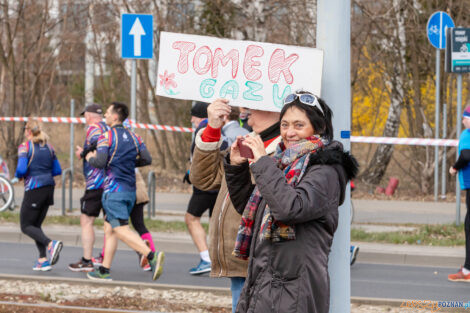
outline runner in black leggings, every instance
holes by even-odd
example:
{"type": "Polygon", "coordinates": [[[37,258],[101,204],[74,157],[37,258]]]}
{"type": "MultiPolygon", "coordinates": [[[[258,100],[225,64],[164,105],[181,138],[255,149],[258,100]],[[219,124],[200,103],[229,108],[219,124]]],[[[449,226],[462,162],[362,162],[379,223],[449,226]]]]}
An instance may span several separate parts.
{"type": "Polygon", "coordinates": [[[19,146],[18,155],[18,162],[15,177],[24,179],[25,193],[20,212],[20,219],[21,229],[23,233],[34,239],[39,252],[39,256],[32,270],[39,271],[48,271],[58,260],[62,245],[61,241],[52,240],[47,237],[42,230],[41,226],[47,214],[48,208],[53,202],[54,187],[55,183],[53,177],[61,174],[61,168],[54,151],[52,147],[47,143],[48,137],[41,129],[40,123],[35,120],[30,120],[25,127],[24,134],[28,141],[19,146]],[[49,253],[49,258],[46,258],[46,247],[49,253]]]}

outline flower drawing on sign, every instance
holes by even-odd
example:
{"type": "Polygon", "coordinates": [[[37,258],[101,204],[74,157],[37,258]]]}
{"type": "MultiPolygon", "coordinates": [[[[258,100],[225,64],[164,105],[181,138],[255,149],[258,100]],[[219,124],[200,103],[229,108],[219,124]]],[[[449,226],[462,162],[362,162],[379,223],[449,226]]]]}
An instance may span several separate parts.
{"type": "Polygon", "coordinates": [[[172,89],[174,89],[177,87],[177,84],[174,79],[176,74],[172,73],[169,74],[167,70],[165,70],[163,75],[160,74],[159,76],[160,80],[160,85],[164,87],[165,92],[169,95],[175,95],[179,93],[180,92],[176,92],[172,89]]]}

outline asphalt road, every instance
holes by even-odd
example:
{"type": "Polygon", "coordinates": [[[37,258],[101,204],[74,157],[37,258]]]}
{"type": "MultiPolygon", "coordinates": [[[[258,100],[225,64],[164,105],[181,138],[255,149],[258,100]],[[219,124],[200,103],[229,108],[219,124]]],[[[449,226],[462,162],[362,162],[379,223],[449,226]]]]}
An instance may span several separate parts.
{"type": "MultiPolygon", "coordinates": [[[[424,267],[357,263],[351,269],[352,296],[359,297],[397,299],[424,300],[441,300],[470,301],[470,283],[454,283],[447,281],[447,275],[457,270],[452,268],[424,267]]],[[[68,263],[78,260],[81,254],[81,249],[77,247],[64,247],[59,261],[50,272],[36,272],[31,269],[38,252],[33,244],[0,242],[0,273],[37,276],[84,278],[86,274],[70,272],[67,268],[68,263]]],[[[172,284],[198,286],[223,287],[229,288],[229,279],[217,279],[209,278],[207,274],[199,276],[192,276],[187,273],[188,269],[198,263],[198,255],[178,253],[167,253],[164,272],[156,284],[172,284]]],[[[114,281],[151,282],[150,273],[142,271],[137,264],[137,257],[134,252],[126,250],[118,250],[113,265],[111,274],[114,281]]]]}
{"type": "MultiPolygon", "coordinates": [[[[70,247],[64,246],[57,264],[53,266],[52,270],[48,272],[39,272],[31,270],[38,255],[36,247],[32,244],[12,243],[0,242],[0,273],[38,276],[61,277],[86,278],[86,273],[80,273],[73,272],[68,269],[68,264],[78,261],[82,254],[82,249],[78,247],[70,247]]],[[[166,253],[165,264],[163,274],[155,283],[185,285],[221,287],[230,287],[228,279],[216,279],[210,278],[207,273],[200,276],[193,276],[188,273],[189,268],[194,267],[199,261],[199,256],[180,253],[166,253]]],[[[137,255],[134,251],[126,250],[117,250],[112,266],[111,274],[112,280],[152,283],[151,273],[142,271],[138,266],[138,259],[137,255]]],[[[99,255],[99,250],[95,249],[95,255],[99,255]]]]}

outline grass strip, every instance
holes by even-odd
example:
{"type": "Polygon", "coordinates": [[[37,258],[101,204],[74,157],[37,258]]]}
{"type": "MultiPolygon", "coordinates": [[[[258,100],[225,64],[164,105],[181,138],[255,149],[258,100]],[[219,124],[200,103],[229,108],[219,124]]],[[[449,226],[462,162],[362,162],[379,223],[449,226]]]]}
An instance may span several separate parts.
{"type": "Polygon", "coordinates": [[[435,246],[460,246],[465,245],[464,225],[456,226],[453,224],[444,224],[440,225],[414,225],[417,230],[409,231],[385,232],[369,232],[359,229],[351,229],[351,241],[378,242],[396,244],[411,244],[435,246]]]}
{"type": "MultiPolygon", "coordinates": [[[[186,232],[187,228],[185,223],[180,221],[160,221],[162,220],[144,218],[146,227],[151,231],[162,232],[186,232]]],[[[53,225],[80,226],[80,216],[47,216],[43,224],[53,225]]],[[[0,222],[6,222],[19,224],[19,214],[14,212],[0,212],[0,222]]],[[[103,219],[98,217],[95,221],[95,226],[103,226],[103,219]]],[[[208,223],[201,223],[206,232],[208,232],[208,223]]]]}
{"type": "MultiPolygon", "coordinates": [[[[351,229],[351,241],[376,242],[398,244],[412,244],[438,246],[461,246],[465,245],[464,225],[456,226],[453,224],[431,225],[414,225],[410,224],[406,226],[417,227],[412,231],[382,232],[369,232],[359,229],[351,229]]],[[[145,224],[149,230],[159,232],[186,232],[187,228],[185,223],[180,221],[163,221],[156,219],[151,219],[145,218],[145,224]]],[[[52,225],[80,226],[80,218],[77,216],[47,216],[44,223],[52,225]]],[[[15,212],[0,212],[0,222],[6,222],[19,224],[19,214],[15,212]]],[[[99,218],[94,221],[96,226],[103,226],[103,219],[99,218]]],[[[208,232],[208,223],[202,223],[203,228],[208,232]]]]}

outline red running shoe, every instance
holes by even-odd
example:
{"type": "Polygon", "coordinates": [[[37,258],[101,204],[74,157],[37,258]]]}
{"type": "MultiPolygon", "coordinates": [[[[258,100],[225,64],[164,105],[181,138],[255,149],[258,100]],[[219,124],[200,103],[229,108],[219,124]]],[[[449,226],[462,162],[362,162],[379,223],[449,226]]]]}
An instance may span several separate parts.
{"type": "Polygon", "coordinates": [[[448,275],[448,280],[451,281],[456,281],[469,282],[470,284],[470,274],[465,275],[463,272],[463,268],[461,268],[458,273],[448,275]]]}

